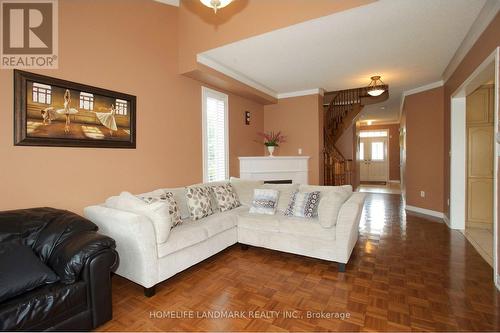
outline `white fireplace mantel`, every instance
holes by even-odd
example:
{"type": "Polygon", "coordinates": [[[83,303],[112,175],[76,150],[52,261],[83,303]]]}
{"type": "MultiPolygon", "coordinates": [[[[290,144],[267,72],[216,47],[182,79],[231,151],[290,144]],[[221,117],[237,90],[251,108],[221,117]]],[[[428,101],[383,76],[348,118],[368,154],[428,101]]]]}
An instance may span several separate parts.
{"type": "Polygon", "coordinates": [[[273,180],[291,180],[293,183],[308,184],[308,164],[309,156],[256,156],[254,157],[239,157],[240,163],[240,178],[245,179],[262,180],[266,181],[273,180]]]}

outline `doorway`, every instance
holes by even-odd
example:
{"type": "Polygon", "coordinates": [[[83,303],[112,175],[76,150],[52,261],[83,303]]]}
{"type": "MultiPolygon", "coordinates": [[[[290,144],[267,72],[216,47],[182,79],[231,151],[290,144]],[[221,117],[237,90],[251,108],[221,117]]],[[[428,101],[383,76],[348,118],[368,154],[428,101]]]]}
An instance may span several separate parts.
{"type": "MultiPolygon", "coordinates": [[[[498,151],[497,141],[498,129],[498,93],[500,48],[498,48],[486,58],[452,95],[451,100],[451,139],[450,162],[450,218],[447,222],[452,229],[457,229],[463,232],[472,245],[483,255],[482,248],[489,248],[491,252],[491,262],[493,267],[495,284],[500,290],[500,277],[498,273],[497,205],[498,151]],[[468,115],[467,109],[471,110],[479,98],[485,100],[486,94],[490,100],[488,105],[493,105],[493,109],[489,108],[487,112],[480,113],[473,115],[468,115]],[[474,230],[482,230],[476,227],[485,227],[487,219],[491,220],[492,238],[474,235],[474,230]],[[471,98],[472,94],[482,87],[487,89],[487,83],[495,85],[490,95],[483,92],[471,98]],[[484,122],[485,129],[473,129],[476,133],[470,133],[471,125],[470,120],[484,122]],[[493,167],[492,172],[485,172],[492,166],[489,162],[481,160],[483,155],[493,154],[493,167]],[[469,153],[476,148],[479,149],[476,153],[479,157],[469,159],[469,153]],[[493,122],[493,133],[486,129],[491,118],[493,122]],[[493,193],[492,204],[489,195],[480,194],[483,192],[493,193]],[[492,174],[492,182],[485,181],[490,174],[492,174]],[[478,165],[478,161],[485,165],[478,165]]],[[[483,103],[483,108],[487,105],[483,103]]]]}
{"type": "Polygon", "coordinates": [[[388,141],[388,132],[387,128],[382,130],[376,130],[360,131],[359,135],[360,139],[359,146],[360,176],[360,182],[370,184],[377,183],[384,184],[388,182],[389,170],[388,141]]]}

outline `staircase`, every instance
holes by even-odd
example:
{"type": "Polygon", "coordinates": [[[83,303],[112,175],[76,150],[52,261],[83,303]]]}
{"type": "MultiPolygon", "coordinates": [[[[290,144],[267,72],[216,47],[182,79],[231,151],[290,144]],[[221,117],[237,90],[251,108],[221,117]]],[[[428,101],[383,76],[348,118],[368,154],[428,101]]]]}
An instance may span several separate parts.
{"type": "Polygon", "coordinates": [[[324,119],[324,146],[323,150],[324,158],[324,185],[335,186],[352,184],[353,161],[345,158],[335,145],[346,129],[353,125],[364,105],[378,103],[384,101],[388,98],[388,86],[386,90],[382,95],[375,97],[368,95],[367,88],[360,88],[343,90],[325,93],[324,98],[324,106],[325,110],[324,119]]]}

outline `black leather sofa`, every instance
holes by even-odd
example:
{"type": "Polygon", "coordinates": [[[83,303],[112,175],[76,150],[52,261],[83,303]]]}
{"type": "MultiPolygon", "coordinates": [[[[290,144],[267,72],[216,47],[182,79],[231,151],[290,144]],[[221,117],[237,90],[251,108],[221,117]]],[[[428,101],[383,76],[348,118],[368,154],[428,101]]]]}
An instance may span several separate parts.
{"type": "Polygon", "coordinates": [[[31,331],[60,330],[68,331],[77,330],[91,330],[112,319],[111,288],[111,273],[118,264],[118,256],[113,239],[96,233],[98,226],[79,215],[66,211],[49,208],[29,209],[0,212],[0,248],[4,249],[0,254],[0,281],[0,296],[8,297],[0,303],[0,330],[8,331],[27,330],[31,331]],[[25,290],[17,291],[17,295],[9,298],[10,289],[20,284],[18,280],[27,279],[39,269],[46,271],[48,275],[52,275],[53,279],[40,286],[25,290]],[[18,273],[26,269],[29,264],[40,265],[38,269],[32,269],[25,273],[18,273]],[[27,263],[25,252],[33,259],[27,263]]]}

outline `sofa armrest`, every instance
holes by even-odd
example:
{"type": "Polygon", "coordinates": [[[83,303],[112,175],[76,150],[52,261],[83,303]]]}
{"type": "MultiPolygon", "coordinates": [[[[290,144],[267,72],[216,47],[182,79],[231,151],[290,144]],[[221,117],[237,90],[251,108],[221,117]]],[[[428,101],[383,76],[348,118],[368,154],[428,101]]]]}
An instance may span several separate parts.
{"type": "Polygon", "coordinates": [[[114,209],[101,206],[92,206],[84,208],[84,216],[99,226],[99,232],[111,237],[116,241],[116,249],[120,258],[120,262],[116,273],[147,288],[154,286],[158,282],[159,272],[157,246],[154,228],[151,221],[146,217],[129,212],[114,209]]]}
{"type": "Polygon", "coordinates": [[[342,205],[339,211],[336,228],[336,245],[339,256],[339,262],[343,263],[347,263],[358,238],[359,224],[365,200],[365,193],[352,193],[350,198],[342,205]]]}
{"type": "Polygon", "coordinates": [[[93,328],[97,327],[112,319],[112,295],[111,272],[115,270],[118,265],[118,255],[115,250],[110,249],[101,252],[88,259],[84,267],[82,274],[82,279],[87,283],[87,293],[88,305],[91,311],[93,328]]]}
{"type": "Polygon", "coordinates": [[[64,242],[56,247],[53,252],[48,261],[49,266],[57,273],[62,283],[69,284],[74,283],[78,278],[83,267],[87,261],[89,259],[104,251],[110,251],[114,253],[115,241],[108,237],[92,231],[85,231],[68,239],[64,242]]]}

